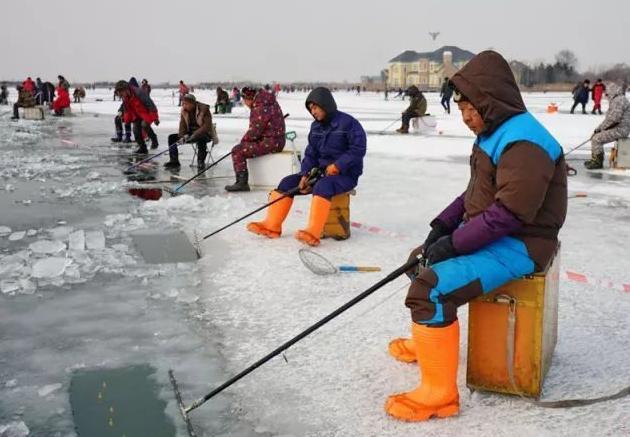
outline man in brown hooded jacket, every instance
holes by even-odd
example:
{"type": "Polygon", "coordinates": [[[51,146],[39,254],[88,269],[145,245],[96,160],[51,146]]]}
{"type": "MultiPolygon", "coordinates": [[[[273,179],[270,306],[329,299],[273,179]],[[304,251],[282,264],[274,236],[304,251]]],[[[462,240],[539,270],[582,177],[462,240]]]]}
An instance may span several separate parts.
{"type": "Polygon", "coordinates": [[[409,273],[412,281],[405,304],[411,310],[412,326],[412,339],[395,339],[390,343],[389,352],[398,360],[419,363],[422,383],[413,391],[390,396],[385,407],[388,414],[400,420],[420,421],[435,417],[447,417],[459,413],[459,399],[456,381],[459,355],[459,325],[457,319],[457,308],[476,297],[490,292],[508,281],[545,268],[555,254],[558,233],[565,220],[567,205],[566,168],[562,148],[551,135],[527,110],[508,64],[502,56],[490,50],[477,55],[451,79],[454,95],[464,122],[477,136],[470,159],[471,176],[467,189],[431,222],[432,229],[423,245],[413,251],[410,258],[422,255],[427,265],[409,273]]]}

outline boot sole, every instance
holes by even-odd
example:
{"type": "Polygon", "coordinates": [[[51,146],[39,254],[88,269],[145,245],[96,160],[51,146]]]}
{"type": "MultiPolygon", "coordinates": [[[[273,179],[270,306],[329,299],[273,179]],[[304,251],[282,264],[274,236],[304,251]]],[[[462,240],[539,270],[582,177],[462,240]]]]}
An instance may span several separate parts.
{"type": "Polygon", "coordinates": [[[402,421],[411,422],[427,421],[432,418],[446,418],[455,416],[459,414],[459,403],[458,401],[441,406],[427,406],[418,403],[406,397],[405,394],[398,394],[390,397],[387,401],[385,407],[386,413],[395,418],[402,421]],[[395,412],[389,411],[397,404],[405,408],[406,412],[395,412]]]}

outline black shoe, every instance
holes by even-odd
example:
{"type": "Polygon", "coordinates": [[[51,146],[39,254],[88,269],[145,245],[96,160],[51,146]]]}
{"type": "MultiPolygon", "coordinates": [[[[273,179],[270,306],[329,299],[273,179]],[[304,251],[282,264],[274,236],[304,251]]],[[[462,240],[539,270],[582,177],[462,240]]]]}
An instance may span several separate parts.
{"type": "Polygon", "coordinates": [[[159,147],[158,143],[153,143],[153,141],[150,148],[153,150],[157,149],[159,147]]]}
{"type": "Polygon", "coordinates": [[[12,116],[11,119],[13,121],[19,120],[19,117],[12,116]]]}
{"type": "Polygon", "coordinates": [[[585,162],[584,165],[586,169],[593,170],[603,169],[604,155],[604,153],[600,153],[598,154],[594,154],[591,159],[585,162]]]}
{"type": "Polygon", "coordinates": [[[146,145],[140,145],[134,152],[134,154],[148,154],[148,151],[146,145]]]}
{"type": "Polygon", "coordinates": [[[225,190],[229,192],[239,192],[250,191],[250,188],[248,184],[248,171],[240,172],[236,174],[236,180],[235,184],[225,186],[225,190]]]}
{"type": "Polygon", "coordinates": [[[181,166],[182,165],[178,162],[180,161],[170,161],[164,164],[164,168],[169,169],[180,168],[181,166]]]}
{"type": "Polygon", "coordinates": [[[122,142],[126,144],[132,143],[131,137],[129,136],[125,136],[124,140],[122,142]]]}
{"type": "Polygon", "coordinates": [[[113,137],[111,138],[111,142],[115,143],[119,143],[122,142],[122,136],[116,136],[118,137],[113,137]]]}

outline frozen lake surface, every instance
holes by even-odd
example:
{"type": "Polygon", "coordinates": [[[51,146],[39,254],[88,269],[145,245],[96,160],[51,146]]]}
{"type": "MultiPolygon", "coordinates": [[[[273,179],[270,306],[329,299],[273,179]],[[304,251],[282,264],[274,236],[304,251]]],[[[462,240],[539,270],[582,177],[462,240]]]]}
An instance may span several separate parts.
{"type": "MultiPolygon", "coordinates": [[[[109,143],[118,102],[112,102],[110,90],[95,90],[67,119],[9,122],[7,113],[0,117],[0,427],[31,431],[31,435],[75,436],[68,388],[76,370],[148,365],[157,370],[153,376],[168,417],[184,435],[166,372],[173,367],[187,402],[197,398],[351,298],[405,261],[410,250],[423,242],[431,219],[465,188],[469,172],[467,159],[473,139],[456,113],[443,115],[436,94],[428,94],[429,111],[437,115],[438,127],[426,136],[380,135],[407,104],[367,92],[360,96],[343,92],[336,95],[340,109],[357,116],[369,133],[365,171],[351,206],[353,237],[343,242],[325,240],[318,251],[336,264],[380,265],[384,273],[315,276],[300,263],[297,252],[300,246],[291,236],[307,219],[309,198],[297,198],[281,239],[268,241],[245,232],[243,223],[203,242],[201,260],[171,264],[149,264],[134,244],[133,235],[180,231],[204,235],[266,202],[264,190],[236,195],[225,193],[222,188],[233,176],[227,160],[175,198],[164,193],[159,201],[144,201],[127,193],[129,188],[162,186],[128,181],[122,172],[133,161],[128,152],[109,143]]],[[[486,393],[470,394],[465,387],[467,310],[460,309],[462,336],[459,380],[462,408],[458,418],[417,424],[398,423],[382,412],[387,395],[413,387],[417,382],[416,368],[395,362],[386,354],[389,339],[409,333],[409,314],[403,304],[407,282],[402,278],[292,348],[281,358],[275,359],[190,415],[200,435],[364,436],[427,435],[629,435],[630,398],[572,410],[542,410],[516,398],[486,393]]],[[[569,156],[580,173],[569,180],[569,214],[563,230],[558,344],[542,399],[590,397],[612,393],[627,385],[630,372],[630,293],[623,288],[630,283],[630,174],[626,171],[584,172],[581,163],[589,154],[587,146],[569,156]]],[[[568,114],[567,94],[526,94],[528,107],[568,150],[587,138],[603,117],[568,114]],[[545,114],[549,102],[560,103],[560,114],[545,114]]],[[[288,130],[297,130],[296,147],[303,149],[311,118],[304,109],[305,93],[280,95],[288,130]]],[[[236,143],[247,126],[247,110],[237,107],[232,114],[215,117],[221,142],[213,153],[220,157],[236,143]]],[[[177,131],[178,113],[169,91],[154,90],[162,121],[157,131],[164,151],[167,134],[177,131]]],[[[159,169],[150,176],[173,187],[194,171],[184,164],[178,179],[159,169]]],[[[214,103],[213,92],[198,92],[198,100],[214,103]]],[[[193,153],[184,149],[181,163],[189,163],[193,153]]]]}

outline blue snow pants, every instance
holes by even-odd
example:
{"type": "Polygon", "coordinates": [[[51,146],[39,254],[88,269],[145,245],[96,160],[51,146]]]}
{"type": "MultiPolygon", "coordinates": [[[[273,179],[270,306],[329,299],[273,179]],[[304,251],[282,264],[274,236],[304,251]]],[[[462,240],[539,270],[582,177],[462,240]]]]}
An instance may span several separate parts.
{"type": "MultiPolygon", "coordinates": [[[[336,176],[326,176],[318,180],[314,186],[312,194],[325,198],[329,200],[336,195],[350,191],[356,187],[357,183],[356,178],[343,175],[338,175],[336,176]]],[[[284,177],[278,186],[277,190],[283,193],[286,193],[298,186],[301,178],[300,173],[284,177]]],[[[295,195],[302,195],[300,192],[295,195]]]]}
{"type": "Polygon", "coordinates": [[[473,253],[452,258],[435,264],[429,268],[422,269],[410,287],[404,304],[410,309],[413,322],[429,326],[447,326],[456,320],[458,307],[483,294],[489,293],[509,281],[535,272],[535,264],[529,256],[525,245],[522,241],[512,237],[504,237],[473,253]]]}

